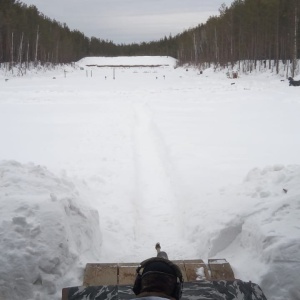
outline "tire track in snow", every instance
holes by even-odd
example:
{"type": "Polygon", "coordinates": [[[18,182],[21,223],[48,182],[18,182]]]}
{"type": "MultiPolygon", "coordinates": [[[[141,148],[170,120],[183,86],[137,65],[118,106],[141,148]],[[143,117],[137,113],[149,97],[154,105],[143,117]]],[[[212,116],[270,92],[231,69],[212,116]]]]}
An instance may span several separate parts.
{"type": "Polygon", "coordinates": [[[171,180],[171,175],[169,172],[166,150],[149,108],[144,104],[134,104],[135,117],[133,137],[134,156],[136,173],[136,193],[135,197],[136,205],[136,225],[137,241],[141,243],[143,248],[145,248],[145,244],[153,247],[155,242],[160,241],[169,248],[172,245],[176,245],[180,236],[180,228],[178,203],[171,180]]]}

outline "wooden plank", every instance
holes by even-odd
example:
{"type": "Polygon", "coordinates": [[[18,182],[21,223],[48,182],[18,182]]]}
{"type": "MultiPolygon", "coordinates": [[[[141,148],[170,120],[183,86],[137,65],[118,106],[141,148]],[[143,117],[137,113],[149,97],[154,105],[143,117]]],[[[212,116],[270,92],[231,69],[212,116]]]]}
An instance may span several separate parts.
{"type": "Polygon", "coordinates": [[[187,278],[185,266],[184,261],[180,260],[174,260],[176,261],[171,261],[179,267],[182,273],[183,278],[184,282],[187,282],[188,281],[187,278]]]}
{"type": "Polygon", "coordinates": [[[118,265],[116,264],[106,264],[88,263],[85,270],[83,284],[85,286],[109,285],[117,285],[118,283],[118,265]]]}
{"type": "Polygon", "coordinates": [[[231,281],[235,279],[234,277],[234,273],[230,265],[226,260],[227,259],[210,259],[208,260],[208,264],[211,274],[211,280],[226,280],[231,281]]]}
{"type": "Polygon", "coordinates": [[[68,295],[69,297],[69,288],[63,288],[62,291],[62,300],[68,300],[69,299],[68,295]]]}
{"type": "MultiPolygon", "coordinates": [[[[84,275],[83,285],[86,286],[111,285],[132,285],[134,282],[136,274],[136,269],[139,265],[138,263],[108,264],[110,263],[104,264],[95,263],[93,264],[87,264],[84,275]]],[[[173,261],[180,269],[182,273],[184,282],[187,282],[199,280],[234,280],[234,274],[229,263],[224,259],[208,259],[208,266],[200,259],[198,260],[177,260],[173,261]]]]}
{"type": "Polygon", "coordinates": [[[136,277],[136,270],[139,264],[135,263],[124,264],[126,263],[123,264],[119,264],[118,267],[119,267],[118,274],[119,274],[118,279],[118,284],[121,285],[133,285],[136,277]]]}
{"type": "Polygon", "coordinates": [[[187,279],[187,282],[191,281],[202,280],[210,280],[210,277],[207,265],[202,261],[204,260],[186,260],[184,261],[187,279]]]}

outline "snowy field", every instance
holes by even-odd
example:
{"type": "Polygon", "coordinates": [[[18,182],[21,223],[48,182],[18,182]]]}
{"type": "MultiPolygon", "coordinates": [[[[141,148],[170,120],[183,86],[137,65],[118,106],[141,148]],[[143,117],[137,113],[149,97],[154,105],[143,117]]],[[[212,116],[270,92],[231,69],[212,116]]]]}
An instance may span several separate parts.
{"type": "Polygon", "coordinates": [[[231,263],[237,279],[259,283],[269,300],[300,300],[300,87],[289,87],[286,79],[269,71],[261,73],[243,74],[237,79],[227,79],[226,70],[218,72],[208,69],[201,74],[192,68],[174,68],[176,61],[170,58],[147,57],[142,59],[127,58],[117,59],[89,58],[78,62],[76,68],[58,69],[46,72],[32,72],[22,77],[15,77],[0,71],[0,296],[1,300],[37,300],[60,299],[62,287],[81,285],[86,262],[138,262],[155,255],[154,244],[159,241],[171,259],[225,258],[231,263]],[[164,65],[160,67],[86,67],[86,64],[105,65],[164,65]]]}

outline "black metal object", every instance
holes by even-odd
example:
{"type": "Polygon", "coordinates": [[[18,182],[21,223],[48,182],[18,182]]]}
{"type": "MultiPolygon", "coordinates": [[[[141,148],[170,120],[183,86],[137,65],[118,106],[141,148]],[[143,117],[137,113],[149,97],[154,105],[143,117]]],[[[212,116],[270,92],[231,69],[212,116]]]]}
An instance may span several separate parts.
{"type": "MultiPolygon", "coordinates": [[[[183,291],[182,300],[267,300],[261,289],[257,284],[250,282],[244,282],[240,280],[228,281],[223,280],[217,281],[211,281],[201,280],[199,281],[183,283],[183,291]]],[[[122,300],[133,299],[136,297],[132,291],[132,286],[128,285],[119,286],[115,285],[116,286],[108,286],[73,287],[63,289],[63,296],[62,300],[80,300],[84,299],[95,300],[122,300]]]]}

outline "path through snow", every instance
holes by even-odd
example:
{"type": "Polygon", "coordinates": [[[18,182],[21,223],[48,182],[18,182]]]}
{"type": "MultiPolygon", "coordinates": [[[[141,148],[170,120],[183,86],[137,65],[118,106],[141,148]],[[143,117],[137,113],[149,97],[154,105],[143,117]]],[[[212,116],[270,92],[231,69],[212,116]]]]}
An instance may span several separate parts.
{"type": "Polygon", "coordinates": [[[182,230],[180,230],[182,226],[179,216],[179,201],[174,193],[175,190],[171,180],[171,175],[168,168],[168,158],[163,140],[160,136],[149,107],[145,104],[135,104],[135,118],[134,141],[134,154],[136,173],[136,183],[137,193],[136,198],[137,220],[136,229],[138,233],[137,240],[161,241],[165,244],[174,247],[177,241],[181,239],[182,230]]]}

